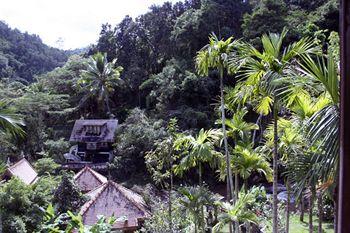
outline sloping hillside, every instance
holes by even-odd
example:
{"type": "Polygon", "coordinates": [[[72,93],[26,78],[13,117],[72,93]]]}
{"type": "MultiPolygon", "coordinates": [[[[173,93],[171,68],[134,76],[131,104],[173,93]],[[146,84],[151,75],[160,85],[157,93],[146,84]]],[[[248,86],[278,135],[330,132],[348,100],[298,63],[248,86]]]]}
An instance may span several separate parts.
{"type": "Polygon", "coordinates": [[[50,47],[43,43],[39,36],[21,32],[17,29],[12,29],[4,22],[0,21],[0,78],[8,78],[25,80],[32,83],[34,75],[41,74],[62,65],[67,61],[68,53],[65,51],[50,47]]]}

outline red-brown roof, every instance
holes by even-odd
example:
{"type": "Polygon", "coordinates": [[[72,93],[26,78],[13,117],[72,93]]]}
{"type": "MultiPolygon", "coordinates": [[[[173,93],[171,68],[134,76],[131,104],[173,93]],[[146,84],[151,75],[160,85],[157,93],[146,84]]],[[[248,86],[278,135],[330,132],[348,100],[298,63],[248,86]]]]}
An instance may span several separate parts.
{"type": "Polygon", "coordinates": [[[89,167],[87,166],[84,167],[84,168],[77,173],[74,177],[74,179],[76,183],[83,192],[88,192],[96,188],[106,182],[107,182],[107,178],[101,174],[95,171],[89,167]]]}
{"type": "Polygon", "coordinates": [[[98,219],[98,216],[101,215],[108,217],[114,216],[118,219],[113,228],[116,229],[130,229],[139,227],[139,221],[149,217],[150,213],[142,197],[130,190],[112,181],[108,181],[97,188],[93,190],[87,194],[91,199],[86,203],[82,207],[80,213],[82,215],[84,224],[89,225],[95,224],[98,219]]]}
{"type": "Polygon", "coordinates": [[[19,161],[8,168],[6,169],[5,174],[6,175],[12,177],[12,176],[16,176],[17,177],[27,185],[32,184],[36,182],[38,178],[38,174],[37,173],[28,161],[24,158],[19,161]]]}

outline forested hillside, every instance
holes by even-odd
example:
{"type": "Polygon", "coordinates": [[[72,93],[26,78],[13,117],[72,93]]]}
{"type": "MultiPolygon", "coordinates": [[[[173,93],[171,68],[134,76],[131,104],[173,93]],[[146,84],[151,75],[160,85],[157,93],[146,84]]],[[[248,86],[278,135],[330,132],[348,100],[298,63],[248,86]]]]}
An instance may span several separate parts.
{"type": "MultiPolygon", "coordinates": [[[[83,201],[70,182],[68,176],[59,174],[59,164],[66,162],[63,156],[72,145],[68,140],[75,120],[117,118],[119,123],[113,148],[114,159],[108,163],[108,177],[114,181],[125,182],[130,186],[151,183],[161,189],[170,189],[174,186],[200,184],[187,190],[179,188],[174,199],[174,222],[159,224],[160,219],[166,219],[167,207],[158,203],[155,208],[155,218],[146,223],[147,232],[163,232],[161,227],[170,227],[172,232],[180,232],[194,223],[195,227],[205,224],[202,207],[184,214],[179,206],[187,204],[179,196],[192,200],[201,191],[203,180],[212,191],[233,190],[232,176],[237,179],[235,192],[226,197],[242,197],[244,208],[249,209],[255,201],[248,198],[261,192],[260,188],[252,188],[256,183],[268,186],[271,182],[298,187],[298,199],[304,192],[311,198],[327,189],[328,217],[332,220],[334,185],[338,145],[336,141],[339,98],[337,64],[339,60],[338,15],[338,0],[187,0],[173,4],[154,5],[145,13],[135,18],[127,16],[118,24],[112,25],[108,22],[102,25],[98,41],[82,54],[68,57],[67,52],[45,46],[38,37],[10,29],[5,23],[0,23],[0,112],[15,118],[14,123],[22,127],[19,134],[11,127],[0,134],[0,172],[6,168],[6,161],[16,161],[25,155],[44,178],[37,185],[28,187],[20,195],[13,190],[25,189],[17,181],[9,182],[0,193],[0,197],[10,197],[5,201],[0,198],[0,210],[4,210],[4,224],[9,230],[3,232],[38,232],[44,218],[38,208],[53,203],[57,206],[63,205],[66,211],[83,201]],[[59,198],[67,182],[75,195],[70,204],[59,198]],[[230,152],[235,163],[225,160],[230,152]],[[273,169],[282,171],[273,178],[273,169]],[[322,123],[334,129],[326,130],[322,123]],[[22,206],[16,211],[12,205],[22,206]],[[193,216],[189,221],[185,216],[193,216]]],[[[253,213],[262,213],[266,225],[271,229],[272,205],[266,194],[253,213]]],[[[244,227],[256,224],[257,220],[244,220],[244,227]]],[[[230,216],[229,225],[241,216],[230,216]]],[[[234,208],[228,202],[224,209],[234,208]]]]}
{"type": "Polygon", "coordinates": [[[17,29],[11,29],[9,25],[2,21],[0,21],[0,78],[8,78],[12,80],[20,80],[26,82],[32,82],[35,75],[38,75],[50,71],[59,66],[61,66],[68,60],[68,53],[64,51],[54,48],[48,46],[43,43],[39,36],[21,32],[17,29]]]}

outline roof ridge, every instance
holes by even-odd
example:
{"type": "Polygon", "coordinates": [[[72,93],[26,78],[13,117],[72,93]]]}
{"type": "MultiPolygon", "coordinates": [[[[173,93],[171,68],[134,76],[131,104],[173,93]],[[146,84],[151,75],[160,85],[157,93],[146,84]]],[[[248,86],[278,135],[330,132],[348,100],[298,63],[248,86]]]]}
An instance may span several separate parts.
{"type": "Polygon", "coordinates": [[[78,179],[83,173],[85,169],[86,171],[87,167],[86,164],[83,169],[82,169],[74,176],[74,180],[78,179]]]}
{"type": "MultiPolygon", "coordinates": [[[[100,181],[101,184],[106,183],[104,181],[100,179],[99,175],[103,176],[104,178],[104,176],[96,171],[89,167],[88,168],[88,169],[97,180],[100,181]]],[[[106,177],[107,181],[108,181],[108,180],[106,177]]]]}
{"type": "MultiPolygon", "coordinates": [[[[139,203],[131,197],[131,198],[124,192],[127,191],[122,189],[128,189],[122,186],[123,185],[118,184],[115,182],[111,181],[112,183],[118,191],[119,191],[131,202],[140,210],[145,214],[149,214],[149,211],[145,208],[143,206],[139,205],[139,203]]],[[[136,195],[138,195],[142,198],[143,197],[138,194],[136,195]]],[[[131,189],[130,191],[134,193],[131,189]]]]}
{"type": "MultiPolygon", "coordinates": [[[[95,203],[97,199],[108,186],[108,182],[106,183],[104,183],[97,188],[101,187],[101,188],[101,190],[95,194],[94,198],[93,198],[86,203],[88,205],[85,208],[80,211],[80,214],[83,216],[84,213],[89,209],[91,205],[95,203]],[[100,186],[104,186],[102,187],[100,186]]],[[[95,191],[97,189],[96,187],[95,191]]]]}

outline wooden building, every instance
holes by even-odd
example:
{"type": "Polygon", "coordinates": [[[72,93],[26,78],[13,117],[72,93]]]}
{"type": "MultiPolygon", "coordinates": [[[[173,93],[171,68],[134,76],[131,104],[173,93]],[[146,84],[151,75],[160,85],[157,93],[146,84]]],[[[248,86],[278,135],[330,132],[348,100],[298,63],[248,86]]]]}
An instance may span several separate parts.
{"type": "Polygon", "coordinates": [[[112,146],[115,140],[115,132],[118,125],[118,121],[114,119],[92,119],[88,120],[77,120],[74,125],[70,138],[70,142],[77,144],[72,147],[68,153],[64,154],[66,160],[66,164],[62,168],[80,169],[86,166],[93,167],[98,170],[102,170],[105,168],[105,164],[110,161],[113,157],[112,146]]]}
{"type": "Polygon", "coordinates": [[[39,178],[37,173],[28,161],[24,158],[22,158],[22,159],[7,168],[1,178],[3,178],[0,180],[5,180],[5,181],[10,179],[14,176],[21,180],[22,181],[27,185],[34,184],[38,179],[39,178]]]}
{"type": "Polygon", "coordinates": [[[151,215],[142,197],[130,190],[112,181],[108,181],[97,188],[86,194],[90,197],[90,200],[83,205],[80,211],[85,225],[92,225],[96,223],[100,214],[107,217],[115,216],[117,220],[113,227],[114,230],[121,230],[125,232],[133,232],[140,228],[145,219],[151,215]]]}

